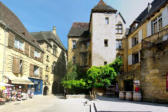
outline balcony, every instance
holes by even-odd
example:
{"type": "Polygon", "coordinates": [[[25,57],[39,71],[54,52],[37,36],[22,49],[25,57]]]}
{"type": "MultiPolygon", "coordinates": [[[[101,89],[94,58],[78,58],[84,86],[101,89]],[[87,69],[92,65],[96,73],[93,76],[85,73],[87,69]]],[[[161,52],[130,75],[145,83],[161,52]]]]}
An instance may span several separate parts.
{"type": "Polygon", "coordinates": [[[153,47],[154,46],[159,43],[161,43],[168,39],[167,36],[168,38],[168,28],[165,28],[160,31],[150,36],[145,38],[144,40],[143,38],[142,45],[142,49],[149,48],[153,47]],[[165,35],[166,38],[164,38],[165,35]]]}

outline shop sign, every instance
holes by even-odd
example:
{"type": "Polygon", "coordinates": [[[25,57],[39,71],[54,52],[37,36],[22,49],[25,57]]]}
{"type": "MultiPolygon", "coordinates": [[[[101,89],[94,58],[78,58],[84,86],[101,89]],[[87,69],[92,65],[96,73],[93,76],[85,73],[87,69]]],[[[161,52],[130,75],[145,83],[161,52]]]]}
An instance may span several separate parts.
{"type": "Polygon", "coordinates": [[[168,92],[168,74],[167,72],[166,79],[166,89],[168,92]]]}

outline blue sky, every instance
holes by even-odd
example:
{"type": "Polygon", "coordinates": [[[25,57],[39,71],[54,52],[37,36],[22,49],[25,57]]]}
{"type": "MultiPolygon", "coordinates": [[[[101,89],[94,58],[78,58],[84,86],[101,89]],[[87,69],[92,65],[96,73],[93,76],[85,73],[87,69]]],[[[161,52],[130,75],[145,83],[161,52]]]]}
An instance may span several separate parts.
{"type": "MultiPolygon", "coordinates": [[[[70,29],[73,22],[88,22],[90,17],[90,12],[93,7],[100,1],[98,0],[1,0],[4,4],[16,14],[28,30],[30,32],[49,31],[50,29],[51,31],[53,26],[56,26],[57,33],[61,39],[61,40],[66,48],[67,48],[67,35],[70,29]]],[[[131,23],[137,16],[147,5],[147,3],[153,1],[151,0],[103,0],[109,5],[110,5],[121,12],[127,23],[128,27],[131,23]]]]}

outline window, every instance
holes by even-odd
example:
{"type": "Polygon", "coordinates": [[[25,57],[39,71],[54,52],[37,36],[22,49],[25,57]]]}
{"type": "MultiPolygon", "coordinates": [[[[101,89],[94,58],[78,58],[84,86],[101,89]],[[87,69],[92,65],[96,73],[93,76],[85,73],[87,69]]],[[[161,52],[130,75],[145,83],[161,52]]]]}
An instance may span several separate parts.
{"type": "Polygon", "coordinates": [[[34,75],[38,76],[39,74],[39,67],[38,66],[34,66],[34,75]]]}
{"type": "Polygon", "coordinates": [[[154,34],[161,30],[162,26],[162,15],[159,16],[155,19],[152,21],[152,34],[154,34]]]}
{"type": "Polygon", "coordinates": [[[19,70],[21,74],[23,71],[23,61],[21,59],[20,61],[19,70]]]}
{"type": "Polygon", "coordinates": [[[116,45],[116,49],[122,49],[122,40],[117,40],[116,43],[117,41],[116,45]]]}
{"type": "Polygon", "coordinates": [[[162,26],[162,16],[159,16],[158,19],[159,31],[161,30],[162,26]]]}
{"type": "Polygon", "coordinates": [[[117,24],[116,26],[116,30],[117,32],[115,33],[119,34],[122,34],[123,32],[123,28],[122,24],[117,24]]]}
{"type": "Polygon", "coordinates": [[[47,54],[46,61],[49,61],[49,56],[47,54]]]}
{"type": "Polygon", "coordinates": [[[74,65],[76,62],[76,58],[77,57],[73,56],[73,61],[72,59],[74,65]]]}
{"type": "Polygon", "coordinates": [[[108,24],[109,24],[109,17],[106,17],[105,19],[105,23],[108,24]]]}
{"type": "Polygon", "coordinates": [[[57,46],[55,44],[53,47],[53,55],[57,56],[56,55],[57,51],[57,46]]]}
{"type": "Polygon", "coordinates": [[[76,47],[76,40],[72,40],[73,45],[73,49],[77,48],[76,47]]]}
{"type": "Polygon", "coordinates": [[[132,47],[133,47],[138,44],[138,35],[136,34],[132,39],[132,47]]]}
{"type": "Polygon", "coordinates": [[[106,62],[105,60],[104,65],[107,65],[107,61],[106,62]]]}
{"type": "Polygon", "coordinates": [[[108,47],[108,40],[106,38],[104,41],[104,46],[107,47],[108,47]]]}
{"type": "Polygon", "coordinates": [[[135,64],[139,62],[139,53],[135,53],[137,54],[133,54],[132,57],[132,64],[135,64]]]}
{"type": "Polygon", "coordinates": [[[15,40],[14,44],[15,48],[19,49],[20,50],[24,51],[24,42],[21,40],[17,38],[15,38],[15,40]]]}
{"type": "Polygon", "coordinates": [[[47,51],[50,52],[50,47],[47,43],[47,51]]]}
{"type": "Polygon", "coordinates": [[[49,68],[47,64],[46,69],[46,71],[49,71],[49,68]]]}
{"type": "Polygon", "coordinates": [[[54,75],[56,65],[55,61],[52,66],[52,72],[54,75]]]}
{"type": "Polygon", "coordinates": [[[39,51],[35,50],[34,53],[34,57],[36,58],[40,58],[41,55],[39,51]]]}
{"type": "Polygon", "coordinates": [[[80,53],[81,59],[81,66],[87,66],[87,53],[80,53]]]}

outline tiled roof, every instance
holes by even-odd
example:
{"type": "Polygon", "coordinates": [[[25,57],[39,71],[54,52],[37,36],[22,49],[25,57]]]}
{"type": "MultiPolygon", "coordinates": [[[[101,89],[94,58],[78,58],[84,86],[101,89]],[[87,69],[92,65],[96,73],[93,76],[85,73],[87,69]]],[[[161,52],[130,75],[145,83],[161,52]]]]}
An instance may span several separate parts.
{"type": "Polygon", "coordinates": [[[57,35],[53,34],[53,32],[47,31],[45,32],[33,32],[31,33],[34,38],[39,42],[40,41],[46,41],[47,44],[51,45],[49,41],[49,40],[53,40],[58,46],[65,50],[66,50],[60,39],[57,35]]]}
{"type": "Polygon", "coordinates": [[[73,23],[73,24],[70,31],[68,35],[68,37],[85,37],[89,35],[89,23],[86,23],[77,22],[73,23]]]}
{"type": "Polygon", "coordinates": [[[102,0],[100,0],[98,4],[92,9],[92,12],[117,12],[117,10],[108,5],[102,0]]]}
{"type": "Polygon", "coordinates": [[[39,48],[41,51],[41,49],[37,43],[35,42],[33,38],[29,33],[22,23],[16,15],[1,2],[0,3],[0,21],[4,23],[6,27],[7,27],[13,31],[14,32],[18,34],[24,39],[34,46],[35,47],[39,48]]]}

